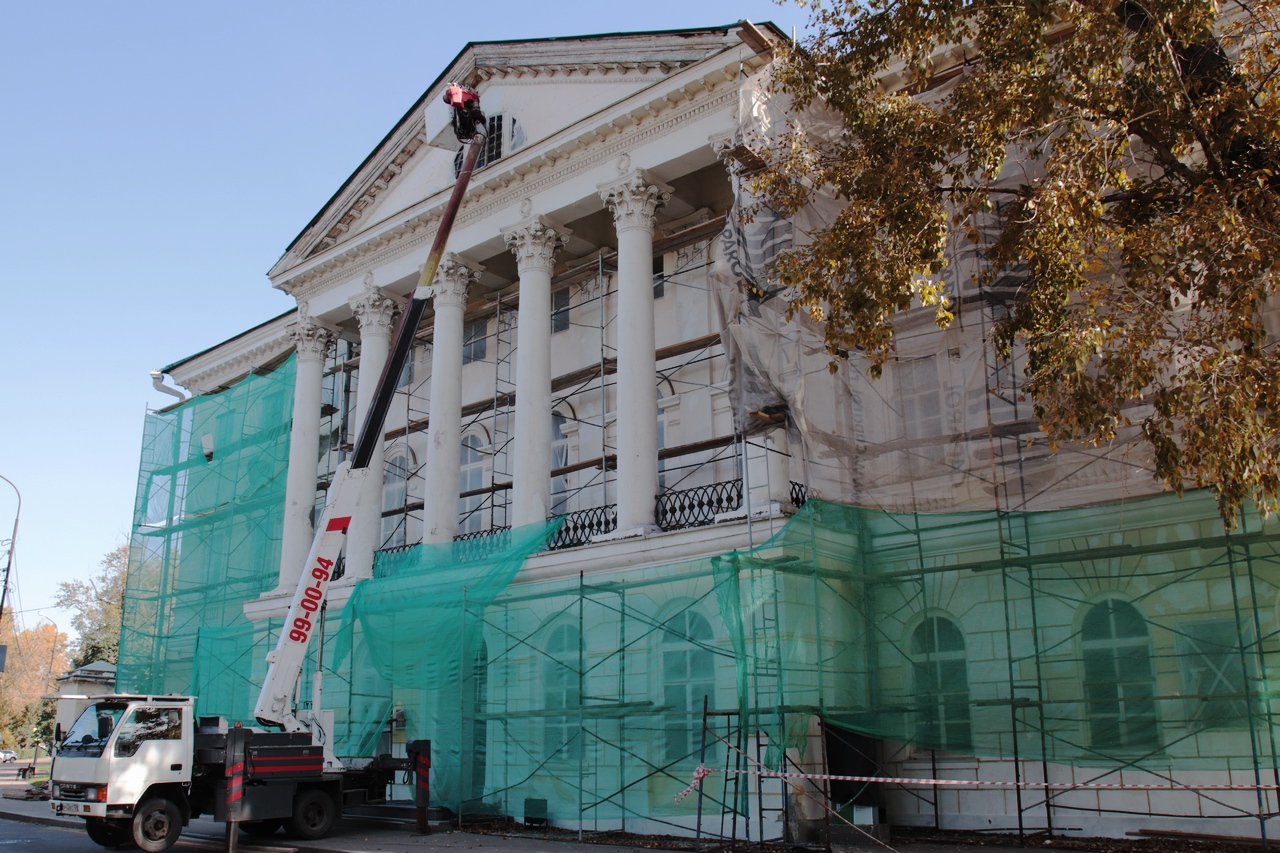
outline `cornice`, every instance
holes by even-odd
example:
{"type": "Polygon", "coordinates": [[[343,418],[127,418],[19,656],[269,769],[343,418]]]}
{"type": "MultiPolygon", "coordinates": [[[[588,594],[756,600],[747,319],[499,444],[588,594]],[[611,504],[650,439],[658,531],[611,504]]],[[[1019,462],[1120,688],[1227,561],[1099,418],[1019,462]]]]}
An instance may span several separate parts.
{"type": "Polygon", "coordinates": [[[571,78],[577,81],[589,79],[595,82],[612,82],[623,76],[658,75],[663,77],[694,64],[694,60],[653,60],[636,62],[597,62],[538,64],[478,64],[475,70],[475,77],[479,82],[501,79],[507,82],[528,78],[544,80],[548,78],[561,79],[571,78]]]}
{"type": "Polygon", "coordinates": [[[362,216],[365,210],[370,209],[376,200],[403,170],[405,165],[426,142],[424,120],[420,116],[414,120],[413,134],[407,143],[400,149],[361,195],[347,208],[345,213],[326,231],[324,236],[305,250],[304,257],[311,257],[337,244],[342,238],[362,216]]]}
{"type": "Polygon", "coordinates": [[[180,381],[175,378],[176,382],[194,394],[205,394],[250,371],[254,368],[293,348],[292,327],[278,333],[257,346],[238,354],[207,369],[193,374],[180,381]]]}
{"type": "MultiPolygon", "coordinates": [[[[493,175],[473,189],[457,219],[458,226],[468,225],[504,208],[518,206],[521,199],[610,161],[655,137],[664,135],[679,125],[736,105],[738,94],[735,75],[725,77],[724,68],[717,68],[702,78],[636,107],[625,115],[590,128],[569,128],[527,152],[525,158],[512,158],[506,169],[493,175]],[[573,133],[569,139],[558,138],[573,133]]],[[[405,220],[349,247],[276,285],[301,300],[340,282],[410,253],[432,238],[444,201],[431,198],[404,212],[405,220]]]]}

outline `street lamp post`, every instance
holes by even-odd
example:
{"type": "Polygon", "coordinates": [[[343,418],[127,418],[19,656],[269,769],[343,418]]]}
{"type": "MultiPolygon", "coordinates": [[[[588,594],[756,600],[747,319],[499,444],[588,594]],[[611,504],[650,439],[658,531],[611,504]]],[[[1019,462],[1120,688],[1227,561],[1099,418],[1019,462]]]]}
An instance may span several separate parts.
{"type": "Polygon", "coordinates": [[[14,490],[18,498],[18,504],[14,519],[12,535],[9,544],[9,548],[3,575],[3,584],[0,588],[0,621],[3,617],[4,607],[8,590],[13,561],[13,556],[16,545],[22,500],[20,492],[15,484],[6,477],[0,474],[0,479],[9,484],[14,490]]]}

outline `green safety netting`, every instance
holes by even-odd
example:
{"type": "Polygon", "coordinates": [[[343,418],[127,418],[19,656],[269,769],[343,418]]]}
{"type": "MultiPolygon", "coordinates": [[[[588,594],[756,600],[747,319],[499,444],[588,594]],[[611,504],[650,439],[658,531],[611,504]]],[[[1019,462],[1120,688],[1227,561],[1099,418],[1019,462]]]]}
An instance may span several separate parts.
{"type": "MultiPolygon", "coordinates": [[[[1251,514],[1228,536],[1210,494],[1196,493],[1037,513],[894,514],[811,500],[775,534],[752,549],[646,566],[644,545],[622,543],[537,557],[555,525],[515,530],[457,543],[379,553],[373,578],[357,584],[344,608],[330,613],[323,653],[325,707],[335,712],[340,754],[399,753],[408,739],[433,740],[433,800],[456,811],[625,825],[628,820],[687,822],[697,801],[673,802],[699,763],[735,769],[803,763],[816,720],[881,742],[884,760],[914,749],[1072,765],[1095,777],[1136,768],[1163,778],[1186,772],[1276,775],[1274,690],[1280,583],[1280,525],[1251,514]]],[[[277,624],[246,622],[240,606],[275,583],[292,365],[148,419],[122,639],[121,687],[198,693],[203,712],[246,720],[277,624]]],[[[709,813],[742,811],[754,782],[716,782],[702,804],[709,813]]]]}
{"type": "Polygon", "coordinates": [[[560,525],[557,521],[502,531],[492,536],[435,545],[420,545],[378,554],[373,578],[359,582],[341,612],[339,626],[327,641],[331,654],[325,654],[324,707],[335,710],[335,751],[342,756],[364,756],[391,751],[383,733],[401,732],[400,740],[431,740],[434,795],[446,803],[456,803],[459,789],[472,783],[459,758],[463,728],[458,724],[484,711],[463,688],[470,671],[485,664],[477,655],[483,646],[481,614],[510,582],[529,554],[543,549],[560,525]]]}
{"type": "Polygon", "coordinates": [[[124,605],[117,682],[122,691],[187,694],[200,697],[200,713],[246,720],[257,697],[256,680],[265,670],[264,654],[275,636],[271,625],[250,623],[243,614],[243,604],[275,586],[278,574],[294,378],[293,357],[269,373],[251,375],[223,392],[198,397],[146,417],[124,605]]]}

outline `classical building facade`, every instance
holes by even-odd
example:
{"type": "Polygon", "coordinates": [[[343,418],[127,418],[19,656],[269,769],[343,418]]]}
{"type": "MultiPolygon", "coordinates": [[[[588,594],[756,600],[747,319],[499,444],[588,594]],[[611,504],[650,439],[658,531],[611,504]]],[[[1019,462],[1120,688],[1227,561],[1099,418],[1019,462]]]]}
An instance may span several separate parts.
{"type": "MultiPolygon", "coordinates": [[[[767,281],[767,260],[821,219],[746,218],[752,144],[785,116],[761,83],[778,31],[745,23],[697,30],[469,44],[293,241],[268,276],[298,308],[164,370],[199,401],[293,359],[284,493],[259,554],[264,590],[231,608],[258,649],[234,665],[251,686],[300,575],[326,488],[364,419],[404,298],[415,287],[460,159],[440,92],[455,79],[479,89],[491,136],[433,286],[433,309],[416,336],[347,545],[343,577],[332,587],[329,611],[365,613],[330,668],[344,685],[325,699],[362,753],[400,748],[406,736],[431,737],[441,751],[441,804],[459,812],[665,832],[695,827],[692,800],[672,805],[701,760],[740,772],[718,780],[713,807],[738,837],[809,837],[828,828],[827,804],[858,821],[1123,833],[1140,825],[1197,826],[1176,815],[1208,809],[1235,833],[1263,826],[1254,790],[1221,792],[1212,803],[1180,787],[1166,805],[1105,804],[1094,789],[1011,788],[995,792],[760,780],[757,764],[803,772],[1084,784],[1173,779],[1180,760],[1196,780],[1233,783],[1274,760],[1236,694],[1262,689],[1270,669],[1262,643],[1279,617],[1267,527],[1241,557],[1202,501],[1175,511],[1136,500],[1159,491],[1139,442],[1051,452],[1018,390],[1017,362],[994,357],[987,332],[1017,282],[972,285],[965,257],[955,262],[958,323],[940,332],[923,309],[902,317],[899,356],[877,380],[855,358],[832,374],[816,325],[785,317],[785,293],[767,281]],[[464,588],[455,610],[434,610],[458,668],[446,677],[387,657],[374,600],[431,608],[430,577],[464,588]],[[468,572],[466,547],[499,552],[524,530],[549,523],[549,539],[527,547],[500,583],[468,572]],[[1255,589],[1247,602],[1231,591],[1246,557],[1255,589]],[[1219,726],[1182,694],[1219,702],[1219,726]],[[1056,513],[1125,499],[1134,509],[1056,513]],[[1180,571],[1192,585],[1173,588],[1158,578],[1180,571]],[[1234,757],[1220,773],[1210,755],[1234,757]]],[[[191,465],[212,461],[226,441],[188,425],[191,465]]],[[[413,654],[427,658],[446,647],[419,626],[413,654]]],[[[172,503],[168,513],[140,510],[140,537],[164,518],[179,529],[172,503]]]]}

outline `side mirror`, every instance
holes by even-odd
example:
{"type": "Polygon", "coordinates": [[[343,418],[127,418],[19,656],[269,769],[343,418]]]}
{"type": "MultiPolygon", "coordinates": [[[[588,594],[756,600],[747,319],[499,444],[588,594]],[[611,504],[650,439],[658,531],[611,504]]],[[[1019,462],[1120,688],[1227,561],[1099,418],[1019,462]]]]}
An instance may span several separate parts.
{"type": "Polygon", "coordinates": [[[110,716],[100,716],[98,719],[98,740],[104,740],[109,737],[111,733],[113,720],[110,716]]]}
{"type": "Polygon", "coordinates": [[[63,735],[63,731],[60,723],[55,723],[55,735],[54,739],[55,743],[61,743],[64,739],[63,735]]]}

